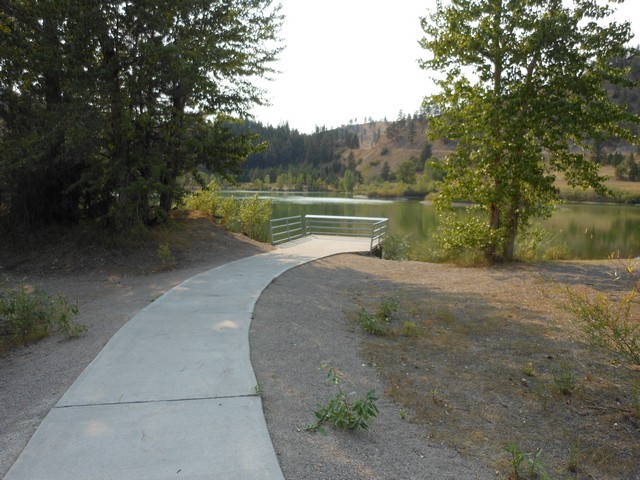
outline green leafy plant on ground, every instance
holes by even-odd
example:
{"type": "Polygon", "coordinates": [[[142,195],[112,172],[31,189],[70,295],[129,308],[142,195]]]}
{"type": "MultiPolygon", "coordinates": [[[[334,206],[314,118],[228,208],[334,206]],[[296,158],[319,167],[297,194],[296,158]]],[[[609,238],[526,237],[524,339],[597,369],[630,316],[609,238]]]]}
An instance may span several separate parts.
{"type": "Polygon", "coordinates": [[[327,382],[337,388],[338,392],[325,406],[318,404],[314,413],[316,417],[316,421],[306,426],[305,430],[314,432],[319,431],[324,433],[323,424],[331,424],[338,428],[354,430],[363,429],[368,429],[372,421],[378,415],[379,411],[375,403],[378,399],[374,390],[369,391],[364,397],[360,397],[353,401],[349,401],[348,396],[342,389],[340,385],[341,377],[334,367],[327,365],[322,366],[328,370],[327,377],[327,382]]]}
{"type": "Polygon", "coordinates": [[[77,306],[69,303],[63,295],[51,296],[37,288],[31,288],[24,284],[11,288],[0,288],[0,344],[6,347],[17,345],[24,345],[49,335],[53,332],[59,332],[69,338],[78,336],[86,331],[86,327],[73,321],[78,312],[77,306]]]}
{"type": "Polygon", "coordinates": [[[160,242],[158,247],[157,254],[158,258],[160,261],[163,267],[169,267],[175,263],[175,259],[172,253],[168,242],[164,241],[165,242],[160,242]]]}
{"type": "Polygon", "coordinates": [[[528,466],[529,474],[528,478],[546,480],[551,480],[552,478],[545,470],[541,458],[543,450],[541,448],[532,453],[528,453],[519,449],[518,445],[511,443],[505,446],[505,451],[510,454],[509,462],[511,467],[510,478],[513,480],[518,480],[522,478],[521,475],[522,474],[521,467],[523,464],[528,466]]]}
{"type": "Polygon", "coordinates": [[[554,385],[557,391],[561,394],[566,396],[572,394],[575,388],[575,376],[573,371],[569,365],[564,364],[559,367],[553,370],[552,375],[553,375],[554,385]]]}
{"type": "Polygon", "coordinates": [[[398,310],[398,302],[396,298],[388,296],[382,298],[375,313],[370,313],[362,306],[359,312],[358,320],[361,327],[365,332],[380,335],[388,334],[388,328],[391,317],[398,310]]]}
{"type": "Polygon", "coordinates": [[[518,446],[514,444],[510,444],[505,447],[505,451],[509,453],[510,457],[509,461],[512,469],[511,473],[514,480],[520,479],[520,466],[523,461],[525,457],[525,453],[519,450],[518,446]]]}

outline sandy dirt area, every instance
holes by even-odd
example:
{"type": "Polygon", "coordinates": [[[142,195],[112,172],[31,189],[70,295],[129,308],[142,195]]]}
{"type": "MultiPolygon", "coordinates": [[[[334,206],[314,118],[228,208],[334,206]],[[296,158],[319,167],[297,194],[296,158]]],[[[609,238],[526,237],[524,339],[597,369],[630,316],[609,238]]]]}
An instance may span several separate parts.
{"type": "MultiPolygon", "coordinates": [[[[540,464],[549,478],[583,478],[640,479],[640,424],[631,407],[633,384],[640,381],[640,371],[623,367],[605,353],[591,350],[558,306],[561,285],[598,290],[616,296],[627,285],[612,274],[619,265],[614,262],[564,262],[472,268],[382,260],[362,255],[338,255],[290,270],[274,281],[257,301],[250,334],[252,361],[259,381],[268,427],[286,479],[481,479],[514,477],[505,445],[514,442],[529,460],[541,448],[540,464]],[[328,401],[337,391],[325,382],[327,363],[342,374],[341,386],[351,399],[375,389],[380,413],[369,430],[353,432],[327,427],[326,435],[305,431],[305,426],[313,421],[316,405],[328,401]],[[397,305],[385,336],[363,333],[358,320],[361,311],[372,312],[390,298],[397,305]],[[570,369],[574,385],[568,396],[555,391],[554,376],[559,368],[570,369]],[[572,471],[572,455],[576,455],[576,471],[572,471]]],[[[198,273],[239,258],[268,251],[272,248],[223,231],[206,218],[190,215],[179,219],[180,228],[163,238],[171,253],[159,253],[158,243],[131,251],[67,247],[51,241],[26,251],[0,249],[0,274],[42,287],[47,293],[62,293],[81,310],[77,320],[87,326],[87,334],[70,341],[55,335],[0,357],[0,477],[9,469],[45,415],[117,330],[138,311],[173,286],[198,273]]],[[[535,478],[533,468],[523,462],[520,478],[535,478]]]]}

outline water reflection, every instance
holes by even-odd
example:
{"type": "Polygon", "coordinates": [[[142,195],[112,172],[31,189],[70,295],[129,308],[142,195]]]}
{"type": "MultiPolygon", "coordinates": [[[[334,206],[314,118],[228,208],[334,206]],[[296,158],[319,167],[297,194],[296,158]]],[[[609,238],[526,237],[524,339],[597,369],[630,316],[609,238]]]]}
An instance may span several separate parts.
{"type": "MultiPolygon", "coordinates": [[[[554,233],[557,238],[568,245],[571,258],[588,259],[605,258],[615,251],[623,258],[640,256],[640,208],[633,206],[603,205],[597,204],[567,204],[559,207],[553,217],[542,222],[543,226],[554,233]]],[[[298,193],[290,194],[264,192],[260,194],[264,198],[271,198],[273,202],[273,218],[277,218],[302,214],[389,217],[391,233],[407,235],[414,241],[429,238],[436,228],[437,220],[434,207],[423,202],[403,200],[396,201],[341,197],[315,193],[311,194],[298,193]]]]}

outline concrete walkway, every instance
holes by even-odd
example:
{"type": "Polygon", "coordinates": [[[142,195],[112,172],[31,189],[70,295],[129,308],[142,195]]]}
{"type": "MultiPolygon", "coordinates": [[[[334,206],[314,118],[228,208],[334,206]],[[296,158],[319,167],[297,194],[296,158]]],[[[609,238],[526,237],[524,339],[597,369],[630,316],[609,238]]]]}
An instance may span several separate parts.
{"type": "Polygon", "coordinates": [[[369,250],[369,241],[322,236],[290,244],[268,253],[246,258],[209,270],[182,283],[142,310],[119,330],[48,414],[6,476],[5,480],[173,479],[260,480],[283,479],[264,418],[261,399],[256,393],[257,382],[250,362],[249,347],[249,327],[256,300],[272,280],[293,267],[333,254],[369,250]]]}

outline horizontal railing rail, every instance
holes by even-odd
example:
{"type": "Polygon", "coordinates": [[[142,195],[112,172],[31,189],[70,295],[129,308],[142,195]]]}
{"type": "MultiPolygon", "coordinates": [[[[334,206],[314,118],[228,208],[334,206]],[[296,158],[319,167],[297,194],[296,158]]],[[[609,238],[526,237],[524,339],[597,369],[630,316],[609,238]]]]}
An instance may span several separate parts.
{"type": "Polygon", "coordinates": [[[305,229],[302,215],[298,215],[294,216],[270,220],[269,225],[271,244],[276,245],[305,237],[305,229]]]}
{"type": "Polygon", "coordinates": [[[388,234],[388,219],[380,217],[361,217],[318,215],[305,215],[304,217],[298,216],[270,220],[270,228],[271,238],[274,245],[312,235],[360,237],[370,239],[370,251],[380,245],[388,234]]]}

